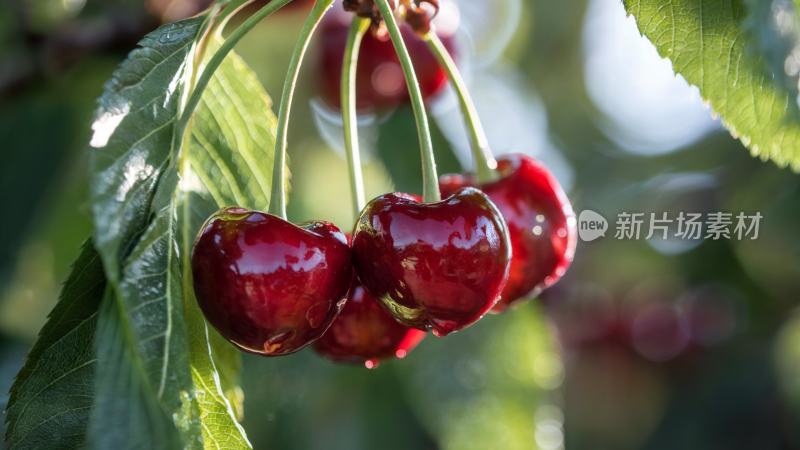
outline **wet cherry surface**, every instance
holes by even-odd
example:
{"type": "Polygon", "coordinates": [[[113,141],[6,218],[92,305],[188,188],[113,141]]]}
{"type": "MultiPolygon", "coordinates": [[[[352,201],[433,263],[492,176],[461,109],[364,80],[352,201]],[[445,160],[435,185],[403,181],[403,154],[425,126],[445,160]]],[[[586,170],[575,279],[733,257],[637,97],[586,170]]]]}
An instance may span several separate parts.
{"type": "MultiPolygon", "coordinates": [[[[381,39],[368,32],[364,38],[360,50],[356,79],[357,110],[362,111],[370,111],[394,108],[409,101],[409,96],[402,69],[392,43],[388,38],[381,39]]],[[[319,79],[321,94],[326,104],[334,108],[339,108],[341,75],[344,52],[350,25],[353,15],[342,10],[338,3],[326,15],[320,27],[320,41],[319,79]]],[[[425,42],[412,31],[407,25],[403,25],[401,30],[414,64],[415,69],[424,98],[428,99],[441,92],[447,83],[447,76],[425,42]]],[[[439,35],[448,50],[453,51],[454,43],[452,35],[439,35]]]]}
{"type": "MultiPolygon", "coordinates": [[[[512,246],[512,261],[509,279],[500,301],[494,310],[500,312],[515,302],[534,296],[560,279],[571,264],[577,240],[576,220],[570,203],[557,180],[541,163],[526,155],[514,154],[498,159],[498,170],[501,176],[499,180],[480,186],[500,210],[508,224],[512,246]]],[[[473,177],[462,175],[445,175],[440,180],[441,194],[446,195],[466,186],[478,186],[473,177]]]]}
{"type": "Polygon", "coordinates": [[[331,223],[313,222],[298,226],[272,215],[239,208],[228,208],[217,213],[208,220],[195,243],[192,260],[195,294],[206,319],[225,337],[243,350],[267,356],[280,356],[297,351],[320,337],[330,325],[341,309],[352,278],[350,251],[344,234],[331,223]]]}
{"type": "Polygon", "coordinates": [[[405,194],[386,194],[371,201],[364,210],[356,225],[353,240],[353,257],[358,275],[369,291],[383,302],[396,318],[405,324],[422,329],[430,329],[440,337],[473,324],[495,305],[507,279],[510,260],[510,246],[505,223],[497,209],[483,193],[474,188],[464,188],[440,203],[424,204],[405,194]]]}
{"type": "Polygon", "coordinates": [[[313,347],[317,353],[335,361],[351,363],[360,363],[369,368],[375,368],[380,361],[394,357],[403,358],[424,339],[426,333],[420,330],[408,327],[397,322],[384,308],[360,283],[354,282],[345,307],[322,338],[316,341],[313,347]]]}

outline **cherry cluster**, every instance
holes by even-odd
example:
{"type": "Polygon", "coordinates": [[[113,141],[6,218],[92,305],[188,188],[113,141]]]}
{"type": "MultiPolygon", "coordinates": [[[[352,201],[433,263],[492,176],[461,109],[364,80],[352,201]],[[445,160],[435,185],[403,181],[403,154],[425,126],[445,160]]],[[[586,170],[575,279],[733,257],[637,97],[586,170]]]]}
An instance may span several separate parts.
{"type": "Polygon", "coordinates": [[[228,340],[244,351],[266,356],[284,356],[312,344],[316,352],[335,361],[361,363],[373,368],[380,360],[407,355],[429,332],[441,337],[468,327],[491,311],[499,312],[540,292],[560,279],[572,261],[576,242],[575,218],[572,207],[555,177],[537,161],[520,153],[501,158],[489,182],[468,174],[445,175],[438,180],[443,201],[426,202],[414,194],[390,193],[375,198],[362,209],[349,236],[331,223],[318,221],[296,225],[276,215],[235,207],[223,209],[210,217],[196,238],[191,261],[196,299],[207,320],[228,340]]]}

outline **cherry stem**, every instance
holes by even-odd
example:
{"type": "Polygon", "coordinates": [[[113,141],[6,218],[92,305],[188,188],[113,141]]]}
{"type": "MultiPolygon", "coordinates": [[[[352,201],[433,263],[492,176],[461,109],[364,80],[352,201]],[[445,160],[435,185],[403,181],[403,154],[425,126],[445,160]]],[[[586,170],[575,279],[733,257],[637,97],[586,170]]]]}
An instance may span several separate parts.
{"type": "Polygon", "coordinates": [[[314,33],[325,13],[332,5],[334,0],[317,0],[310,14],[303,25],[292,55],[284,85],[279,108],[272,185],[272,192],[269,212],[284,219],[287,219],[286,208],[286,189],[285,176],[286,156],[288,144],[288,128],[294,94],[304,58],[314,33]]]}
{"type": "Polygon", "coordinates": [[[493,181],[497,177],[496,173],[497,163],[492,153],[489,142],[474,103],[458,68],[452,57],[436,33],[432,30],[424,37],[430,49],[446,72],[459,101],[463,116],[469,132],[472,152],[476,167],[476,173],[479,184],[493,181]]]}
{"type": "Polygon", "coordinates": [[[345,147],[349,172],[352,198],[356,218],[358,217],[366,202],[360,156],[358,132],[356,96],[356,81],[357,67],[360,47],[364,36],[370,25],[370,19],[354,17],[348,36],[344,54],[341,83],[341,102],[345,147]]]}
{"type": "Polygon", "coordinates": [[[419,138],[422,164],[423,192],[423,200],[429,203],[441,201],[441,196],[438,185],[438,178],[428,117],[426,111],[422,94],[409,52],[402,37],[401,31],[388,0],[374,0],[379,8],[386,25],[405,76],[406,82],[409,92],[419,138]]]}
{"type": "Polygon", "coordinates": [[[204,92],[215,72],[239,41],[262,20],[292,1],[293,0],[273,0],[252,15],[228,36],[207,63],[200,77],[198,78],[189,98],[182,111],[176,127],[177,135],[182,137],[193,114],[200,102],[204,92]]]}

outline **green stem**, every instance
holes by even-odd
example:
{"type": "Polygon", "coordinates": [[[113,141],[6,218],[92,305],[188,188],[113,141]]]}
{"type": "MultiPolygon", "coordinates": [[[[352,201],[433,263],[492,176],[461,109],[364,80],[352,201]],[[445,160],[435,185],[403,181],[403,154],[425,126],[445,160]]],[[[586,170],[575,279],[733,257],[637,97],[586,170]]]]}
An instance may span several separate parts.
{"type": "Polygon", "coordinates": [[[370,19],[354,17],[348,36],[344,54],[341,84],[341,102],[345,147],[348,165],[353,205],[355,212],[355,219],[359,216],[362,209],[365,205],[365,196],[359,149],[356,96],[356,77],[359,52],[362,40],[370,25],[370,19]]]}
{"type": "Polygon", "coordinates": [[[252,5],[256,0],[245,0],[241,1],[230,1],[221,14],[221,16],[218,21],[220,25],[219,28],[223,29],[227,26],[228,22],[241,12],[252,5]]]}
{"type": "Polygon", "coordinates": [[[385,22],[405,76],[415,117],[420,144],[423,176],[423,198],[426,203],[441,201],[441,196],[438,186],[438,178],[429,123],[422,94],[409,52],[403,40],[401,32],[388,0],[375,0],[385,22]]]}
{"type": "Polygon", "coordinates": [[[291,114],[292,102],[303,61],[313,35],[328,8],[332,5],[334,0],[317,0],[310,14],[307,18],[300,33],[290,60],[289,67],[285,80],[279,108],[276,137],[276,141],[272,187],[272,192],[269,212],[286,220],[286,189],[285,176],[286,156],[288,144],[288,127],[291,114]]]}
{"type": "Polygon", "coordinates": [[[275,12],[293,0],[273,0],[251,16],[228,36],[219,48],[206,64],[202,74],[198,79],[176,125],[177,135],[182,136],[186,129],[188,123],[200,102],[204,91],[217,69],[222,63],[226,57],[239,41],[263,19],[275,12]]]}
{"type": "Polygon", "coordinates": [[[496,176],[497,163],[493,155],[487,138],[476,108],[469,92],[457,66],[451,55],[435,32],[430,32],[424,37],[429,47],[438,60],[440,64],[445,70],[459,100],[460,105],[470,136],[471,146],[476,167],[476,171],[479,183],[484,183],[494,180],[496,176]]]}

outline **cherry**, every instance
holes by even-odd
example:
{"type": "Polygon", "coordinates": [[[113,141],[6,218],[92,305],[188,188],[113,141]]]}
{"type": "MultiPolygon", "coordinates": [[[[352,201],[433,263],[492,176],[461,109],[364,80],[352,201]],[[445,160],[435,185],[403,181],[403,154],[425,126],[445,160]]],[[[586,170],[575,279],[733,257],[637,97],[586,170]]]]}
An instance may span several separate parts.
{"type": "Polygon", "coordinates": [[[299,226],[272,215],[240,208],[226,208],[212,215],[203,227],[194,245],[191,263],[197,301],[206,318],[224,337],[243,350],[266,356],[279,356],[298,351],[321,336],[340,312],[352,277],[352,262],[345,235],[334,225],[324,222],[311,222],[299,226]]]}
{"type": "MultiPolygon", "coordinates": [[[[498,207],[506,221],[509,229],[513,255],[508,282],[503,292],[501,301],[494,307],[495,312],[502,311],[512,304],[530,296],[534,296],[560,279],[572,262],[577,241],[576,221],[570,202],[557,180],[541,163],[526,155],[514,154],[498,159],[498,169],[501,179],[479,186],[498,207]]],[[[466,186],[477,186],[475,179],[468,175],[445,175],[440,180],[440,188],[444,196],[466,186]]]]}
{"type": "Polygon", "coordinates": [[[403,358],[425,338],[425,332],[407,327],[397,322],[363,286],[356,281],[353,285],[344,308],[328,330],[312,347],[319,354],[335,361],[355,363],[363,363],[368,368],[377,367],[379,361],[393,357],[403,358]]]}
{"type": "Polygon", "coordinates": [[[386,194],[371,201],[364,209],[356,225],[353,237],[353,256],[357,273],[366,288],[402,323],[420,329],[431,329],[436,336],[443,336],[473,324],[495,305],[507,280],[511,251],[506,224],[496,207],[487,196],[477,189],[464,188],[442,202],[426,204],[407,194],[386,194]]]}
{"type": "Polygon", "coordinates": [[[649,360],[656,362],[664,362],[672,359],[683,353],[688,347],[690,343],[690,331],[685,317],[681,311],[669,304],[656,302],[639,307],[631,321],[631,346],[642,356],[649,360]]]}
{"type": "MultiPolygon", "coordinates": [[[[359,56],[356,79],[357,110],[362,111],[370,111],[390,109],[409,102],[409,97],[402,69],[392,44],[388,37],[377,37],[372,33],[367,33],[362,42],[359,56]]],[[[337,110],[340,106],[340,89],[342,65],[349,28],[353,15],[344,11],[340,6],[327,13],[319,29],[320,54],[319,71],[320,94],[327,105],[337,110]]],[[[401,28],[402,34],[414,63],[415,69],[424,98],[429,99],[441,92],[447,83],[447,76],[425,42],[413,32],[409,26],[404,24],[401,28]]],[[[454,35],[439,33],[440,37],[449,51],[453,52],[454,42],[454,35]]]]}

